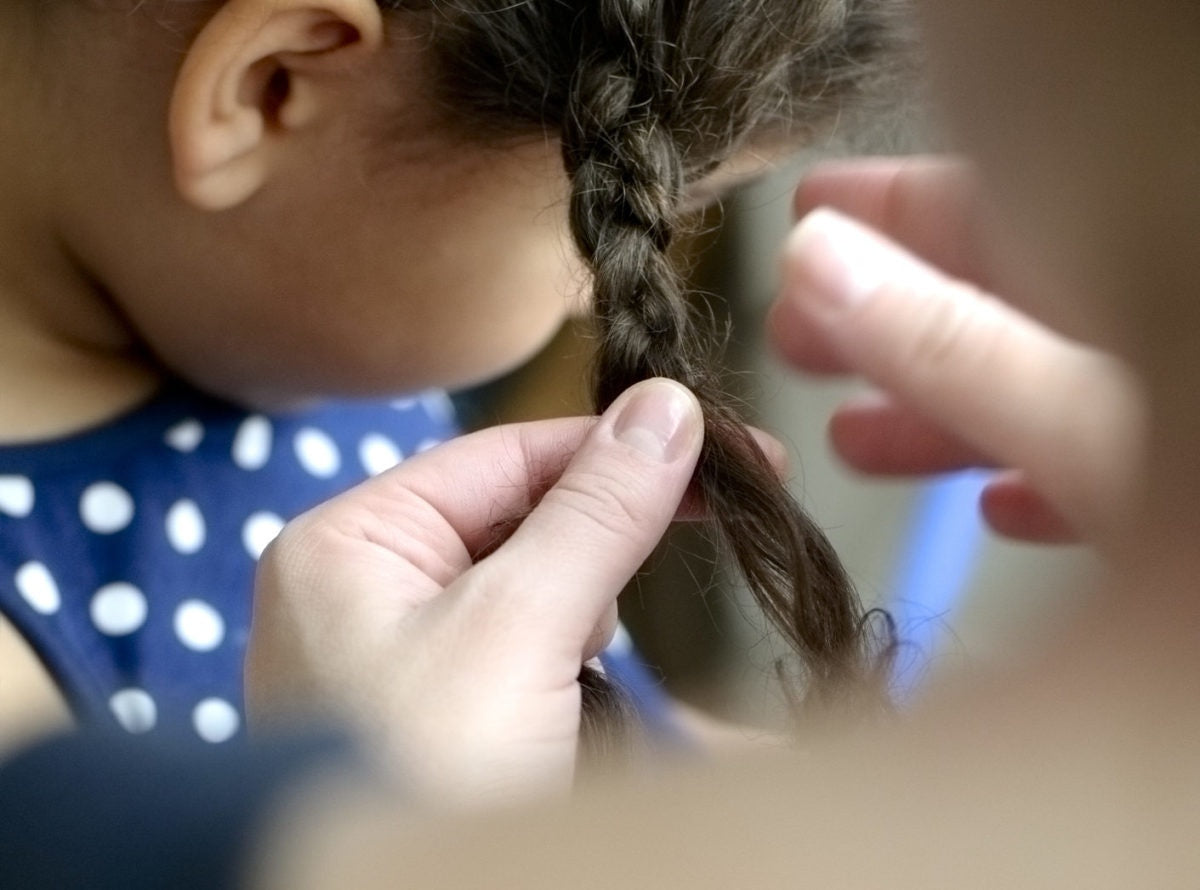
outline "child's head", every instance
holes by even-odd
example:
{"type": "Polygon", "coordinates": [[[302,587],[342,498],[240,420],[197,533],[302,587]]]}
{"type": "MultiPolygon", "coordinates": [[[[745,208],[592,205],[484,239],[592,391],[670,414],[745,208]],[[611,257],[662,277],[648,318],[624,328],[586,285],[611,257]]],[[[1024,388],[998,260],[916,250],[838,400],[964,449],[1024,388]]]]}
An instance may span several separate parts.
{"type": "MultiPolygon", "coordinates": [[[[22,61],[8,83],[24,95],[22,176],[31,181],[41,218],[76,263],[79,291],[103,293],[104,337],[131,336],[177,373],[220,393],[253,398],[456,384],[494,373],[529,353],[557,325],[583,281],[566,236],[568,184],[557,139],[565,129],[578,187],[575,222],[585,242],[608,237],[590,229],[608,201],[630,196],[621,214],[648,200],[670,215],[685,180],[696,181],[732,152],[771,113],[792,116],[780,86],[795,87],[802,104],[841,94],[826,79],[843,51],[843,2],[707,3],[427,2],[404,0],[30,0],[9,6],[9,42],[22,61]],[[690,42],[695,79],[669,95],[637,97],[622,58],[644,52],[621,32],[631,14],[661,30],[652,52],[661,55],[677,33],[690,42]],[[758,58],[754,45],[769,22],[795,40],[795,72],[753,71],[784,61],[775,46],[758,58]],[[629,124],[642,128],[639,140],[621,140],[620,170],[593,150],[629,124]],[[672,104],[678,133],[647,127],[642,101],[672,104]],[[814,83],[796,80],[812,68],[814,83]]],[[[627,266],[637,248],[625,243],[618,251],[627,266]]]]}
{"type": "Polygon", "coordinates": [[[474,380],[511,364],[545,339],[566,312],[575,272],[562,225],[566,187],[556,146],[539,137],[495,147],[469,142],[439,124],[427,95],[430,63],[422,44],[394,33],[385,42],[382,13],[372,0],[232,0],[228,3],[32,0],[10,14],[31,16],[21,71],[8,78],[9,92],[22,91],[23,154],[4,175],[27,180],[48,234],[63,245],[79,275],[70,290],[80,303],[94,294],[95,329],[82,337],[135,338],[169,368],[204,387],[235,397],[272,399],[341,391],[391,391],[474,380]]]}

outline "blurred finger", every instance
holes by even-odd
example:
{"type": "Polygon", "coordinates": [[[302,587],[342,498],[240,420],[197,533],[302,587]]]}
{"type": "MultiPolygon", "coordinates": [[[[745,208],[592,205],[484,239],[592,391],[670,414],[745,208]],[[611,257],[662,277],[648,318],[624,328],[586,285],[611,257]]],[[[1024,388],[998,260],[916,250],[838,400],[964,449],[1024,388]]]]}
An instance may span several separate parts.
{"type": "Polygon", "coordinates": [[[1034,543],[1051,544],[1079,543],[1080,535],[1062,516],[1037,493],[1019,473],[1011,472],[1000,476],[988,483],[981,496],[981,510],[986,521],[996,533],[1012,539],[1034,543]]]}
{"type": "Polygon", "coordinates": [[[795,312],[793,308],[784,301],[776,301],[769,309],[765,323],[767,340],[776,353],[793,369],[820,376],[833,376],[853,373],[853,369],[830,340],[827,333],[821,325],[815,324],[807,315],[795,312]]]}
{"type": "Polygon", "coordinates": [[[843,403],[832,416],[829,426],[830,441],[839,457],[856,470],[873,475],[928,475],[976,467],[988,467],[994,464],[977,450],[910,410],[898,405],[884,394],[872,393],[843,403]]]}
{"type": "Polygon", "coordinates": [[[791,236],[784,258],[785,286],[776,315],[821,329],[842,360],[905,406],[1002,465],[1023,467],[1039,490],[1067,513],[1088,524],[1102,521],[1126,480],[1139,434],[1138,403],[1132,383],[1112,359],[1066,340],[978,290],[948,277],[870,230],[831,210],[811,213],[791,236]]]}

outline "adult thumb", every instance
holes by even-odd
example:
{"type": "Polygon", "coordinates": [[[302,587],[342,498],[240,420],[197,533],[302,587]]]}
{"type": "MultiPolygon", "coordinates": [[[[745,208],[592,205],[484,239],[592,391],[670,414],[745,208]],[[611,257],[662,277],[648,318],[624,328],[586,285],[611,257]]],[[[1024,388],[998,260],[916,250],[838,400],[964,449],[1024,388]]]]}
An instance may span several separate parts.
{"type": "Polygon", "coordinates": [[[475,568],[486,573],[488,588],[508,591],[503,607],[507,616],[516,620],[533,618],[544,627],[548,623],[561,632],[560,643],[569,646],[584,645],[601,617],[611,608],[619,592],[647,558],[672,521],[691,480],[703,440],[703,413],[693,393],[671,380],[655,379],[639,383],[621,395],[592,429],[562,475],[507,542],[475,568]]]}

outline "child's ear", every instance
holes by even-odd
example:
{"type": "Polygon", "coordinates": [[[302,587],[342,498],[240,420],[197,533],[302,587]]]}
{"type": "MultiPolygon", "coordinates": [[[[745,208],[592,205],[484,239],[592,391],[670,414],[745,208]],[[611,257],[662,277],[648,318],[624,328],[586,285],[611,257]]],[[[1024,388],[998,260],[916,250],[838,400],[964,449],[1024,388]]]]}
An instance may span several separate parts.
{"type": "Polygon", "coordinates": [[[184,198],[196,206],[212,210],[228,209],[248,199],[269,179],[278,149],[288,138],[338,112],[338,86],[350,81],[383,44],[383,17],[375,0],[227,0],[206,24],[191,45],[177,79],[170,106],[169,131],[176,184],[184,198]]]}

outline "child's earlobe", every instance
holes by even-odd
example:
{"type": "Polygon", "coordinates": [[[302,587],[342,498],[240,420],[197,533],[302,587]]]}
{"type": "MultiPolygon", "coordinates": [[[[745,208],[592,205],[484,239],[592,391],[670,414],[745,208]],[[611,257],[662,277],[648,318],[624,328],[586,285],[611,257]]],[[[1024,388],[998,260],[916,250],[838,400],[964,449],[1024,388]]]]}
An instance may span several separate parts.
{"type": "Polygon", "coordinates": [[[375,0],[228,0],[196,36],[180,70],[171,101],[168,124],[175,180],[182,197],[205,210],[227,210],[249,199],[268,179],[286,141],[338,109],[338,84],[355,76],[358,62],[370,59],[383,43],[383,20],[375,0]]]}

